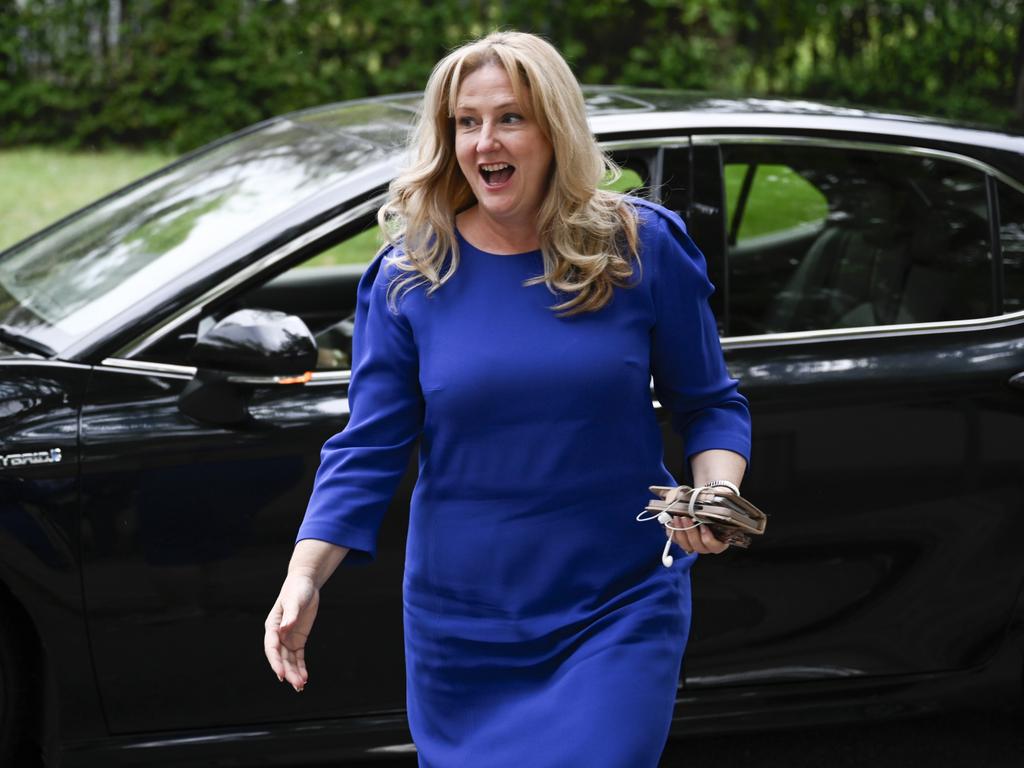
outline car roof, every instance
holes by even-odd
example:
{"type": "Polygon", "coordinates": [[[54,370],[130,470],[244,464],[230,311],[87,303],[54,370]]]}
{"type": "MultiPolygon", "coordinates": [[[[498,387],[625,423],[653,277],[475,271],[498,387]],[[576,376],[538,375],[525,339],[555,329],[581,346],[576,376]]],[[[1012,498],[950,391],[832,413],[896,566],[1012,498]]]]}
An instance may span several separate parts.
{"type": "MultiPolygon", "coordinates": [[[[1024,134],[997,127],[919,114],[896,112],[803,99],[724,95],[705,92],[616,86],[588,85],[583,90],[593,131],[601,137],[641,136],[648,133],[661,135],[675,131],[700,133],[805,131],[894,137],[972,145],[1024,154],[1024,134]],[[635,118],[641,113],[645,115],[641,122],[635,118]]],[[[345,133],[357,131],[361,137],[397,149],[402,146],[418,111],[422,94],[406,93],[335,103],[283,115],[278,117],[345,133]]]]}

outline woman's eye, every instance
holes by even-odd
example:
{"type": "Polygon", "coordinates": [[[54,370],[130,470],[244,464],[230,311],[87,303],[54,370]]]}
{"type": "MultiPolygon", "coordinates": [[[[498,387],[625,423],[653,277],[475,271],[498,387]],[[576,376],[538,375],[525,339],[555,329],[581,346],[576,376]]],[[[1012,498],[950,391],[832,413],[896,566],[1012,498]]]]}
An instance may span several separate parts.
{"type": "Polygon", "coordinates": [[[456,122],[459,127],[472,127],[475,121],[472,117],[466,116],[461,116],[456,119],[456,122]]]}
{"type": "Polygon", "coordinates": [[[523,118],[520,114],[514,113],[508,113],[503,116],[504,122],[513,123],[519,122],[523,120],[523,118]]]}

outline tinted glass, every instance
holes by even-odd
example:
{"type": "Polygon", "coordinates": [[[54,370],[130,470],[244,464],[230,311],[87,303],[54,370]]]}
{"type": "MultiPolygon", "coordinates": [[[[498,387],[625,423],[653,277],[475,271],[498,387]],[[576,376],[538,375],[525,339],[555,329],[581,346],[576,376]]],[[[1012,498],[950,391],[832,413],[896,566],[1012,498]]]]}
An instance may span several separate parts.
{"type": "Polygon", "coordinates": [[[283,121],[207,151],[93,207],[39,239],[14,248],[0,258],[0,323],[14,326],[56,350],[87,333],[252,230],[384,153],[381,147],[356,136],[317,130],[283,121]]]}
{"type": "Polygon", "coordinates": [[[210,327],[217,321],[239,309],[250,308],[279,311],[299,317],[316,338],[319,352],[317,370],[336,370],[350,368],[351,341],[357,286],[366,266],[379,250],[382,240],[378,226],[368,223],[365,229],[327,249],[310,253],[307,258],[284,271],[260,282],[247,290],[211,307],[205,316],[191,321],[139,352],[137,358],[144,361],[185,365],[191,365],[191,351],[201,327],[210,327]]]}
{"type": "Polygon", "coordinates": [[[951,320],[992,314],[992,282],[984,176],[975,170],[950,161],[887,152],[809,147],[755,145],[723,147],[729,239],[728,251],[730,335],[738,335],[951,320]]]}
{"type": "Polygon", "coordinates": [[[1003,310],[1007,313],[1024,310],[1024,194],[1001,182],[998,185],[998,196],[1000,211],[1000,238],[1004,271],[1004,291],[1003,310]]]}

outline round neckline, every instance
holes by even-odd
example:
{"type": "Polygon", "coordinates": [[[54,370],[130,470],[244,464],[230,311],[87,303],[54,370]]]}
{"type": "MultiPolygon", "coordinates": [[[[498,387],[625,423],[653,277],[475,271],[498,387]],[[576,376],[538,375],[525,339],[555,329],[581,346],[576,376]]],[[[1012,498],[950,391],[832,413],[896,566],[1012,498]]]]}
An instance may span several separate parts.
{"type": "Polygon", "coordinates": [[[539,248],[528,251],[505,254],[506,253],[498,253],[484,250],[476,246],[467,239],[456,225],[455,230],[456,236],[460,243],[479,253],[500,258],[505,258],[509,257],[533,255],[542,253],[542,249],[539,248]]]}

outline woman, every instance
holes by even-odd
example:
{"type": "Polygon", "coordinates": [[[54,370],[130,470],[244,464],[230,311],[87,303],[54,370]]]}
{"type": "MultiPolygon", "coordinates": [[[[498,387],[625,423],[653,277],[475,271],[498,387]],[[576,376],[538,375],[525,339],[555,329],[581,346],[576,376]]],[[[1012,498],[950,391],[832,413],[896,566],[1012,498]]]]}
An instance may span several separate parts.
{"type": "Polygon", "coordinates": [[[665,569],[660,557],[662,533],[633,519],[649,499],[649,485],[677,485],[662,463],[662,442],[650,396],[650,377],[684,439],[695,482],[740,482],[750,450],[747,403],[727,374],[707,298],[711,291],[703,259],[676,215],[658,206],[597,189],[609,166],[589,133],[580,88],[558,51],[536,36],[497,32],[456,50],[437,65],[430,79],[414,144],[416,161],[394,184],[379,220],[392,239],[359,283],[349,425],[328,441],[286,580],[266,623],[266,654],[277,676],[301,691],[308,679],[303,647],[316,615],[319,589],[339,563],[374,557],[376,531],[418,436],[421,468],[412,500],[404,588],[408,715],[421,766],[655,766],[667,737],[689,622],[689,568],[697,553],[720,553],[726,546],[701,527],[670,533],[685,553],[665,569]]]}

